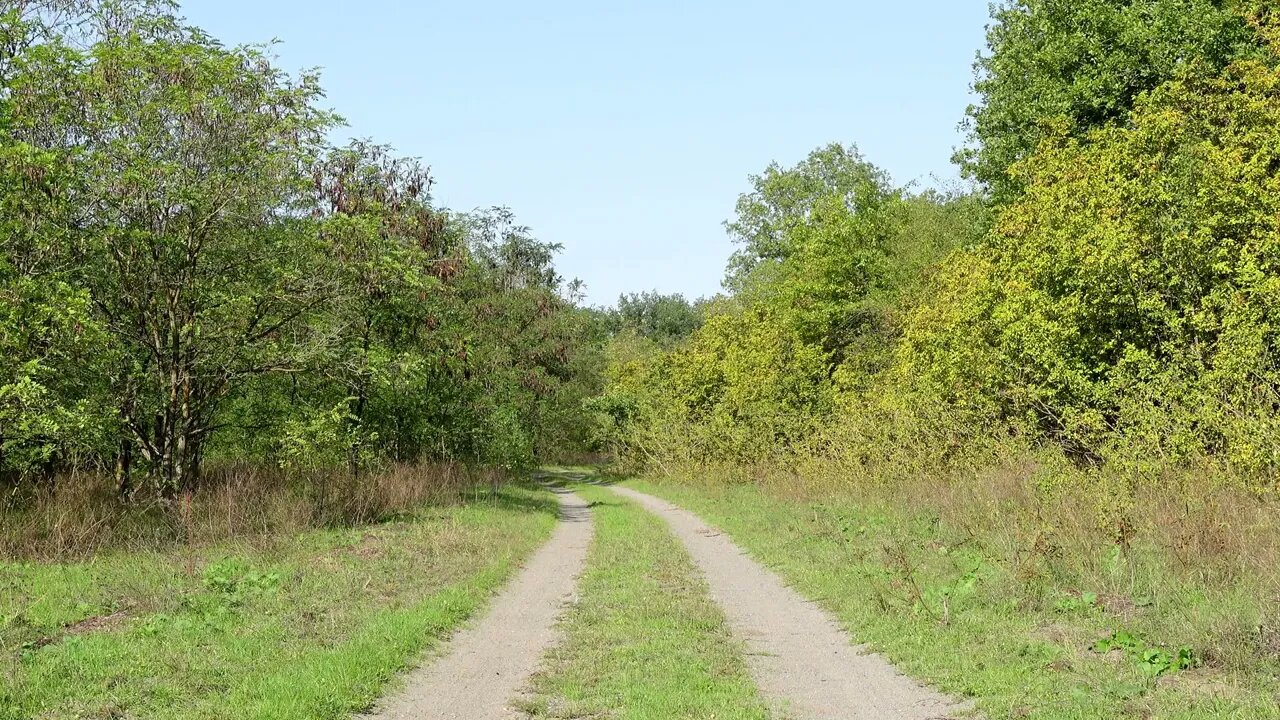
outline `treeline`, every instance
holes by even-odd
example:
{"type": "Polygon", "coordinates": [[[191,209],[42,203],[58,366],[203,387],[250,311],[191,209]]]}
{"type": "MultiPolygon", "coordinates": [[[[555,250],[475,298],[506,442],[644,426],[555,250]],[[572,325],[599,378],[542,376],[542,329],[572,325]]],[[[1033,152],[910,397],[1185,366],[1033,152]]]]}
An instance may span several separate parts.
{"type": "Polygon", "coordinates": [[[1010,448],[1053,449],[1085,478],[1101,471],[1128,487],[1195,467],[1261,491],[1273,489],[1280,466],[1280,85],[1280,32],[1272,4],[1206,0],[1092,0],[1072,3],[1014,0],[994,7],[988,49],[975,66],[978,103],[968,111],[969,145],[955,156],[973,187],[951,193],[898,187],[853,147],[825,146],[794,167],[769,166],[740,199],[728,228],[739,244],[724,284],[730,293],[702,307],[700,322],[672,347],[624,332],[610,343],[607,392],[592,401],[599,432],[627,458],[651,465],[725,462],[796,467],[816,460],[848,479],[874,481],[991,457],[1010,448]]]}
{"type": "Polygon", "coordinates": [[[596,394],[592,372],[599,319],[576,306],[579,287],[562,281],[552,263],[559,246],[538,241],[504,209],[458,214],[432,204],[429,168],[370,140],[334,147],[327,141],[342,121],[325,107],[318,77],[283,73],[264,47],[228,47],[183,21],[174,5],[158,0],[111,2],[20,0],[0,10],[0,482],[40,484],[67,473],[113,473],[124,496],[146,489],[168,497],[192,485],[210,463],[363,470],[386,462],[444,459],[516,468],[539,454],[573,452],[587,441],[578,412],[583,398],[596,394]]]}

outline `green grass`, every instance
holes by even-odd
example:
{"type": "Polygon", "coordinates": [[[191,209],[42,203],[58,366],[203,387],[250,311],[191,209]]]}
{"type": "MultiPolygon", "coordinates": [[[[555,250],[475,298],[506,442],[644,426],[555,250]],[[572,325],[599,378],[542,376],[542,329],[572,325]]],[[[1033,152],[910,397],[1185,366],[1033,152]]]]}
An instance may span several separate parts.
{"type": "MultiPolygon", "coordinates": [[[[855,637],[883,653],[905,672],[959,696],[971,697],[988,718],[1077,719],[1164,718],[1175,720],[1280,718],[1275,662],[1241,674],[1206,665],[1184,671],[1163,667],[1166,658],[1175,659],[1180,647],[1162,644],[1161,638],[1195,630],[1175,627],[1176,623],[1209,623],[1253,612],[1262,601],[1245,588],[1164,587],[1159,577],[1149,578],[1154,598],[1102,598],[1084,588],[1068,593],[1052,583],[1028,579],[983,549],[983,540],[941,525],[927,512],[877,510],[850,500],[805,501],[779,498],[752,485],[720,486],[639,479],[626,484],[684,506],[729,534],[755,558],[775,570],[803,594],[827,607],[855,637]],[[1096,653],[1093,644],[1119,631],[1138,637],[1130,648],[1096,653]],[[1028,599],[1028,587],[1044,596],[1028,599]]],[[[1120,556],[1098,559],[1115,574],[1131,573],[1120,556]]]]}
{"type": "Polygon", "coordinates": [[[544,491],[507,487],[496,496],[454,506],[426,508],[400,521],[346,530],[315,531],[258,544],[240,543],[162,553],[106,555],[77,564],[0,564],[0,719],[125,718],[189,719],[202,718],[342,719],[369,706],[396,672],[412,663],[422,650],[474,613],[517,565],[548,537],[555,524],[555,501],[544,491]]]}
{"type": "Polygon", "coordinates": [[[762,719],[768,716],[742,661],[742,646],[731,637],[722,614],[707,595],[707,588],[688,556],[660,519],[602,488],[587,486],[574,489],[593,505],[596,538],[589,553],[588,570],[581,580],[578,601],[563,620],[564,638],[533,681],[534,696],[525,708],[537,718],[609,718],[619,720],[728,719],[762,719]]]}

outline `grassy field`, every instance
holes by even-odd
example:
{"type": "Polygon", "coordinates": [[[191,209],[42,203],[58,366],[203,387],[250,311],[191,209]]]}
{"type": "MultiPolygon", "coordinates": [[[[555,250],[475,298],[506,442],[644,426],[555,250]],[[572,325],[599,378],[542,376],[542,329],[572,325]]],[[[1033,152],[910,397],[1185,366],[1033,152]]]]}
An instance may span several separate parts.
{"type": "Polygon", "coordinates": [[[626,484],[682,505],[730,534],[740,545],[806,595],[831,610],[854,636],[887,656],[905,672],[959,696],[972,697],[986,717],[1067,720],[1137,718],[1257,720],[1280,717],[1280,664],[1247,636],[1230,641],[1234,627],[1245,633],[1256,621],[1261,607],[1275,600],[1257,596],[1257,587],[1246,581],[1221,585],[1188,581],[1135,558],[1139,553],[1110,553],[1096,559],[1096,587],[1078,586],[1079,576],[1054,571],[1069,561],[1052,553],[1048,564],[1012,563],[995,538],[945,524],[922,503],[916,509],[829,498],[819,502],[781,496],[753,486],[648,479],[626,484]]]}
{"type": "Polygon", "coordinates": [[[731,637],[720,610],[708,599],[707,590],[692,562],[660,519],[600,487],[575,486],[575,491],[592,503],[597,534],[588,559],[588,570],[581,581],[578,600],[563,621],[565,638],[533,681],[534,694],[525,708],[538,718],[610,718],[621,720],[717,719],[722,720],[764,719],[768,716],[743,663],[740,644],[731,637]]]}
{"type": "Polygon", "coordinates": [[[497,495],[455,505],[428,507],[392,522],[341,530],[314,530],[295,535],[152,552],[105,554],[80,563],[0,563],[0,717],[4,720],[139,717],[162,719],[229,718],[279,719],[344,718],[370,704],[395,672],[413,661],[423,649],[475,612],[521,560],[547,538],[556,521],[556,503],[545,491],[507,487],[497,495]]]}

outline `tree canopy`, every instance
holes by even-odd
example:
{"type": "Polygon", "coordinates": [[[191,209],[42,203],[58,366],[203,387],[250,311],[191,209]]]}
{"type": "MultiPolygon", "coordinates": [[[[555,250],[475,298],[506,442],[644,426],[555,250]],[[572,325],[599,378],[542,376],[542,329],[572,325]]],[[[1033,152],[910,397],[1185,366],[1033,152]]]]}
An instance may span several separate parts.
{"type": "Polygon", "coordinates": [[[982,185],[969,194],[897,189],[853,148],[828,144],[791,169],[772,164],[751,182],[727,228],[742,246],[729,265],[730,296],[710,306],[705,324],[668,352],[611,354],[606,396],[614,409],[608,435],[623,454],[636,458],[794,461],[815,455],[858,464],[886,456],[947,462],[1007,437],[1052,446],[1081,467],[1122,466],[1149,478],[1171,463],[1219,463],[1254,487],[1270,485],[1280,464],[1280,378],[1277,374],[1280,211],[1280,101],[1275,16],[1267,8],[1204,0],[1063,2],[1028,0],[995,6],[989,52],[979,63],[980,105],[972,110],[973,149],[963,161],[982,185]]]}
{"type": "Polygon", "coordinates": [[[1260,45],[1244,14],[1247,3],[1234,0],[1008,0],[996,6],[988,30],[988,51],[976,61],[974,89],[980,101],[968,110],[970,145],[957,156],[965,170],[1002,202],[1014,198],[1023,183],[1009,172],[1016,163],[1032,154],[1042,140],[1060,130],[1082,138],[1092,129],[1126,121],[1137,97],[1186,72],[1216,72],[1235,60],[1261,56],[1260,45]]]}
{"type": "Polygon", "coordinates": [[[324,95],[316,75],[280,72],[265,47],[227,47],[182,20],[167,2],[126,3],[26,2],[4,12],[0,41],[0,225],[0,472],[17,477],[49,477],[68,468],[114,468],[126,496],[146,483],[168,496],[193,482],[206,462],[262,461],[288,465],[345,465],[355,470],[386,460],[453,458],[513,467],[529,463],[535,452],[584,446],[586,434],[574,412],[594,389],[588,364],[597,329],[552,264],[559,245],[537,241],[505,208],[458,214],[433,206],[428,168],[368,139],[333,148],[327,139],[341,121],[319,105],[324,95]]]}

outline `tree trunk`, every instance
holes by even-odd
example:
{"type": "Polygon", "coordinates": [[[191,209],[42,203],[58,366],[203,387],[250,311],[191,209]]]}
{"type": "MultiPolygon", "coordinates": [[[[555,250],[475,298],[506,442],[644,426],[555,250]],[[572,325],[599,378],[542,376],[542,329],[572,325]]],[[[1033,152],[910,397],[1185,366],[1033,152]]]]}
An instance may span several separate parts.
{"type": "Polygon", "coordinates": [[[116,470],[115,474],[120,500],[125,501],[130,500],[133,492],[132,479],[133,443],[127,439],[122,439],[116,461],[116,470]]]}
{"type": "MultiPolygon", "coordinates": [[[[353,423],[352,430],[359,432],[363,430],[367,409],[370,383],[369,370],[369,354],[371,346],[371,321],[367,315],[364,322],[364,331],[361,345],[362,349],[361,366],[358,372],[357,381],[356,405],[353,414],[353,423]]],[[[359,449],[353,446],[349,452],[349,468],[353,477],[358,477],[360,470],[359,449]]]]}

